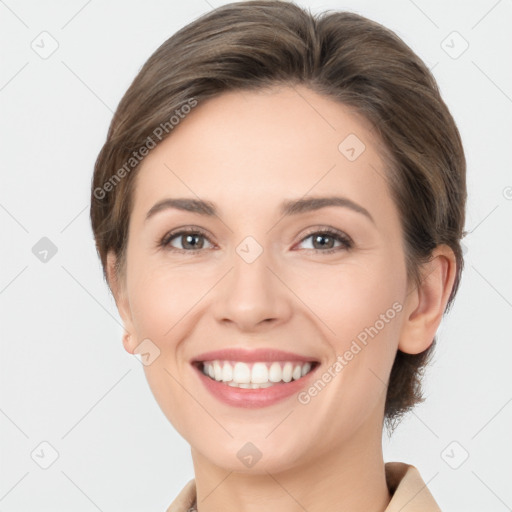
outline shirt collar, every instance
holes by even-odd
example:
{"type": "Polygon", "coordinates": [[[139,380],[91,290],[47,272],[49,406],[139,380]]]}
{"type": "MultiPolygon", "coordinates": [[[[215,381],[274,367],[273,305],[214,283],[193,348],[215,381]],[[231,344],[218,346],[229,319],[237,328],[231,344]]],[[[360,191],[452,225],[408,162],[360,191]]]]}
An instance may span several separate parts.
{"type": "Polygon", "coordinates": [[[384,512],[442,512],[434,499],[423,480],[418,470],[415,466],[400,462],[387,462],[385,466],[386,479],[392,498],[384,512]]]}
{"type": "MultiPolygon", "coordinates": [[[[419,472],[415,466],[400,462],[387,462],[385,466],[386,481],[392,498],[384,512],[441,512],[441,510],[430,493],[419,472]]],[[[195,479],[190,479],[168,508],[166,512],[187,512],[194,503],[196,499],[196,494],[195,479]]]]}

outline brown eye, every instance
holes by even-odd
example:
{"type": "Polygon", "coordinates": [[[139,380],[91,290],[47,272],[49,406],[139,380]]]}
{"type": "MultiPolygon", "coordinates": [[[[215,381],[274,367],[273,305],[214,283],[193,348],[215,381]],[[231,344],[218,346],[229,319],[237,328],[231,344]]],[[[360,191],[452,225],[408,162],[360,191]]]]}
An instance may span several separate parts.
{"type": "Polygon", "coordinates": [[[168,234],[161,241],[160,245],[171,250],[175,250],[181,252],[193,252],[198,251],[204,248],[205,242],[208,238],[202,232],[195,230],[184,230],[177,232],[168,234]]]}
{"type": "Polygon", "coordinates": [[[353,245],[349,237],[340,232],[331,230],[318,230],[312,232],[307,236],[302,239],[301,243],[308,239],[312,239],[312,245],[311,249],[318,252],[330,253],[345,249],[350,249],[353,245]]]}

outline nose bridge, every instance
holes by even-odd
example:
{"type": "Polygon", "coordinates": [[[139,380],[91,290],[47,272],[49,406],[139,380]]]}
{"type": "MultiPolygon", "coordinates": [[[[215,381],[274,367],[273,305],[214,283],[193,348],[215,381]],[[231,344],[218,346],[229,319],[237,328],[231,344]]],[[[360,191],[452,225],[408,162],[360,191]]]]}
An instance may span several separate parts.
{"type": "Polygon", "coordinates": [[[271,289],[276,286],[272,281],[273,276],[268,268],[271,264],[271,255],[269,250],[265,248],[252,236],[247,236],[236,248],[232,259],[233,271],[231,278],[231,288],[228,295],[242,307],[249,309],[260,308],[263,303],[270,305],[274,293],[271,289]]]}
{"type": "Polygon", "coordinates": [[[247,236],[235,249],[235,253],[232,258],[233,272],[232,278],[233,288],[246,288],[246,292],[259,294],[268,292],[271,285],[268,281],[272,274],[268,268],[271,264],[271,255],[269,250],[265,248],[251,236],[247,236]]]}
{"type": "Polygon", "coordinates": [[[250,329],[266,320],[275,319],[282,319],[288,315],[290,311],[289,299],[286,294],[286,289],[270,269],[274,266],[271,251],[258,242],[254,236],[247,236],[236,246],[229,263],[232,269],[228,276],[220,294],[217,298],[216,315],[219,320],[229,320],[237,324],[244,329],[250,329]]]}

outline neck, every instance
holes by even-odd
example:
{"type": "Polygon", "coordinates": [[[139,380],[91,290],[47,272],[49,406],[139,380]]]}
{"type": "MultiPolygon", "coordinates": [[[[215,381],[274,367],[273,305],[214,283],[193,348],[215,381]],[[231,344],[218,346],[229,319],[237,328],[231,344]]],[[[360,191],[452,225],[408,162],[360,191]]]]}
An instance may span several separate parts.
{"type": "Polygon", "coordinates": [[[269,512],[296,512],[301,509],[310,512],[325,512],[325,510],[349,510],[353,512],[384,512],[391,498],[386,482],[385,471],[382,450],[382,429],[374,426],[366,429],[362,428],[351,438],[325,452],[315,455],[285,471],[278,472],[240,473],[220,468],[192,448],[192,454],[195,476],[198,512],[211,512],[221,510],[225,512],[258,512],[263,508],[269,512]]]}

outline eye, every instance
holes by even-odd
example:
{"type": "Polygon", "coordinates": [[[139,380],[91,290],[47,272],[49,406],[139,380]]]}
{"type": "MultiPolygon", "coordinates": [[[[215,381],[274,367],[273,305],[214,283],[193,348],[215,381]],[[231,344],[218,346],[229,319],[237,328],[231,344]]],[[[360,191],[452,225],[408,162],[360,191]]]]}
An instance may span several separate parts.
{"type": "MultiPolygon", "coordinates": [[[[199,252],[205,248],[205,240],[213,246],[209,240],[208,236],[200,228],[188,228],[166,234],[159,242],[159,246],[173,251],[185,253],[192,253],[199,252]],[[176,242],[182,246],[177,248],[176,242]]],[[[301,240],[301,244],[308,239],[312,239],[312,245],[311,249],[315,251],[329,254],[343,250],[350,250],[353,246],[353,242],[349,237],[340,231],[332,229],[316,229],[301,240]]]]}
{"type": "Polygon", "coordinates": [[[191,253],[199,251],[204,248],[204,240],[208,240],[208,238],[204,232],[197,228],[192,229],[185,229],[175,232],[169,233],[160,241],[159,246],[180,252],[187,252],[191,253]],[[172,242],[176,240],[181,247],[176,247],[172,242]]]}
{"type": "Polygon", "coordinates": [[[312,240],[312,250],[318,252],[327,253],[327,254],[336,252],[342,250],[347,250],[353,248],[353,241],[346,235],[339,231],[331,229],[326,229],[318,230],[310,232],[306,237],[302,239],[301,243],[311,238],[312,240]],[[339,242],[339,246],[335,246],[336,241],[339,242]]]}

